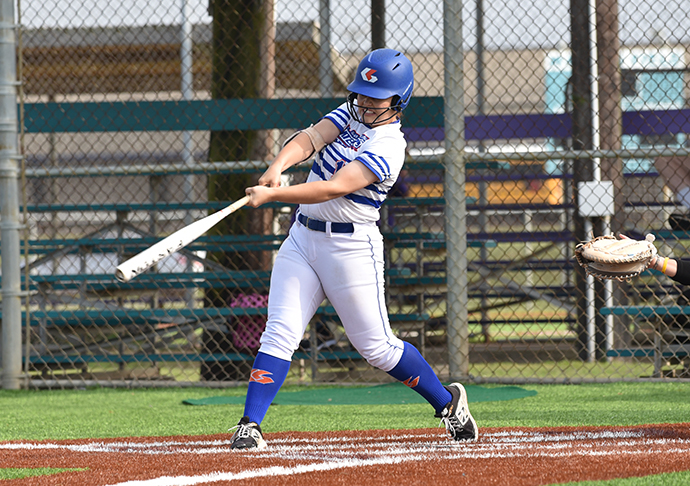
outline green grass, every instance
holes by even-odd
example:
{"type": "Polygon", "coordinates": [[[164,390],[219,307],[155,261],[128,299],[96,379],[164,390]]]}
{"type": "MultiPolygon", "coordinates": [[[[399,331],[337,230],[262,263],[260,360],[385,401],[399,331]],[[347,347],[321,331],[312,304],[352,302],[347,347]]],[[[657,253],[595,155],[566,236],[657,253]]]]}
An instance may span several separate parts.
{"type": "Polygon", "coordinates": [[[654,366],[650,359],[644,358],[628,361],[595,362],[591,363],[579,361],[545,361],[538,363],[511,363],[507,362],[485,363],[474,363],[470,365],[470,374],[479,377],[495,377],[520,379],[528,376],[541,379],[551,379],[557,381],[569,379],[575,380],[583,378],[605,380],[615,380],[633,377],[651,376],[654,370],[654,366]]]}
{"type": "Polygon", "coordinates": [[[560,484],[560,486],[646,486],[650,485],[659,486],[685,486],[690,484],[690,472],[680,472],[676,473],[668,473],[664,474],[641,477],[600,481],[589,481],[560,484]]]}
{"type": "MultiPolygon", "coordinates": [[[[245,396],[246,387],[222,389],[193,388],[169,389],[109,389],[18,391],[0,390],[0,408],[3,412],[0,440],[33,440],[219,434],[236,424],[243,411],[242,405],[187,406],[181,403],[185,399],[215,396],[245,396]]],[[[690,382],[665,382],[661,383],[623,383],[568,385],[526,385],[522,388],[537,391],[537,395],[516,400],[471,403],[471,410],[480,427],[613,426],[687,422],[690,415],[690,382]]],[[[385,405],[271,406],[262,426],[266,432],[390,429],[437,427],[438,423],[429,404],[385,405]]],[[[579,486],[637,486],[650,484],[668,486],[690,484],[690,472],[611,481],[575,483],[579,486]]],[[[0,469],[0,480],[60,472],[54,469],[0,469]]],[[[306,387],[286,386],[283,391],[298,391],[306,387]]]]}
{"type": "MultiPolygon", "coordinates": [[[[237,422],[243,411],[242,405],[189,406],[181,404],[184,399],[217,396],[244,396],[246,387],[225,389],[187,388],[179,389],[103,389],[36,391],[0,391],[0,408],[3,412],[0,440],[30,439],[35,440],[146,436],[199,435],[223,433],[237,422]]],[[[651,423],[680,423],[690,420],[690,382],[669,382],[665,383],[623,383],[568,385],[527,385],[522,388],[538,391],[537,395],[517,400],[473,403],[470,407],[480,427],[611,425],[631,425],[651,423]]],[[[435,427],[439,424],[428,404],[395,405],[395,413],[391,413],[391,405],[363,406],[359,405],[299,406],[271,406],[262,426],[267,432],[387,429],[435,427]]],[[[298,386],[286,386],[283,391],[305,389],[298,386]]]]}
{"type": "Polygon", "coordinates": [[[0,468],[0,480],[5,480],[18,479],[30,477],[57,474],[63,472],[77,471],[86,470],[82,468],[71,468],[67,469],[61,468],[8,468],[0,468]]]}

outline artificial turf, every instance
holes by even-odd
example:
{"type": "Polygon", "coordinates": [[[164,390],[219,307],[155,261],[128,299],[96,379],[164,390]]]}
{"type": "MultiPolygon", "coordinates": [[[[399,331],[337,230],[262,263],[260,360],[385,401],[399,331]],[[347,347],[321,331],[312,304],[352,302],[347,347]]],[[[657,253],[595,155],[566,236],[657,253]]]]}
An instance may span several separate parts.
{"type": "MultiPolygon", "coordinates": [[[[19,391],[0,390],[0,408],[3,412],[0,440],[30,439],[34,440],[147,436],[202,435],[222,433],[235,424],[244,412],[242,404],[198,406],[183,405],[182,401],[189,399],[231,395],[244,396],[247,387],[220,389],[195,388],[161,389],[107,389],[19,391]]],[[[513,400],[471,403],[471,411],[480,427],[508,427],[512,426],[543,427],[590,425],[630,425],[690,422],[690,382],[640,383],[622,382],[606,384],[550,385],[523,385],[524,389],[536,391],[536,395],[513,400]]],[[[273,405],[261,426],[268,432],[386,429],[435,427],[439,424],[429,404],[404,404],[400,405],[273,405]]],[[[285,387],[284,390],[304,390],[306,387],[285,387]]]]}
{"type": "MultiPolygon", "coordinates": [[[[188,399],[197,400],[211,397],[244,396],[247,387],[220,389],[196,388],[132,389],[97,388],[80,390],[0,390],[0,408],[3,412],[0,440],[32,440],[217,434],[225,432],[243,415],[243,406],[239,404],[194,406],[182,404],[188,399]]],[[[523,385],[523,389],[537,393],[520,399],[471,403],[470,407],[479,427],[498,427],[615,426],[688,422],[690,415],[690,382],[620,382],[607,384],[554,385],[523,385]]],[[[337,405],[272,405],[261,427],[267,432],[423,428],[439,426],[429,404],[413,404],[337,405]]],[[[635,486],[650,485],[673,486],[690,484],[690,471],[670,474],[596,482],[571,483],[580,486],[635,486]]],[[[59,470],[0,469],[0,480],[59,473],[59,470]]],[[[287,386],[282,391],[306,391],[307,387],[287,386]]]]}

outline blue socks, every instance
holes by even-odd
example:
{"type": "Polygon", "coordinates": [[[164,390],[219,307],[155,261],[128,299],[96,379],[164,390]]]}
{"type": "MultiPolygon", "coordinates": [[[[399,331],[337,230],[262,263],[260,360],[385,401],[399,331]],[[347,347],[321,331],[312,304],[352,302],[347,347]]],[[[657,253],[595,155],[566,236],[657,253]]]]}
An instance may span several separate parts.
{"type": "Polygon", "coordinates": [[[270,405],[275,397],[287,376],[290,366],[290,362],[259,352],[254,362],[249,382],[244,411],[244,415],[249,417],[250,421],[260,424],[264,418],[270,405]]]}
{"type": "MultiPolygon", "coordinates": [[[[291,362],[259,352],[254,362],[249,382],[245,404],[244,413],[252,422],[259,424],[263,421],[268,409],[287,376],[291,362]]],[[[437,412],[441,411],[452,398],[451,394],[443,386],[433,370],[415,347],[405,341],[403,354],[399,362],[388,374],[411,388],[427,400],[437,412]]]]}
{"type": "Polygon", "coordinates": [[[423,397],[432,405],[436,412],[440,412],[445,406],[452,399],[452,395],[447,391],[441,383],[433,370],[416,348],[405,341],[403,354],[399,362],[388,374],[400,381],[418,393],[423,397]]]}

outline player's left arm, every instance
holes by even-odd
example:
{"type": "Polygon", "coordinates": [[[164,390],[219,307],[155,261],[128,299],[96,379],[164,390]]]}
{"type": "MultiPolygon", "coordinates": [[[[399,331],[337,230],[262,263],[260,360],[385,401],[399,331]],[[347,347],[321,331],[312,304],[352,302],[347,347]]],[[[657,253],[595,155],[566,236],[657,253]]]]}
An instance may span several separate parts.
{"type": "Polygon", "coordinates": [[[324,181],[313,181],[292,186],[280,187],[255,186],[246,189],[246,194],[250,196],[249,206],[257,207],[265,203],[278,201],[286,203],[301,204],[314,204],[323,202],[355,192],[371,184],[379,181],[378,176],[358,160],[354,160],[336,172],[330,180],[324,181]]]}
{"type": "Polygon", "coordinates": [[[276,187],[280,186],[280,176],[287,169],[311,157],[317,149],[321,150],[321,143],[327,145],[333,142],[338,136],[340,132],[337,126],[329,119],[323,117],[317,124],[299,132],[295,135],[287,142],[259,180],[258,184],[262,186],[276,187]],[[310,130],[316,134],[316,138],[321,142],[315,146],[312,140],[315,136],[306,134],[310,130]]]}
{"type": "MultiPolygon", "coordinates": [[[[664,257],[657,254],[651,261],[649,267],[654,269],[664,274],[673,280],[683,285],[690,285],[690,260],[686,260],[672,257],[664,257]]],[[[621,239],[628,239],[630,238],[623,234],[619,234],[621,239]]]]}
{"type": "MultiPolygon", "coordinates": [[[[652,268],[672,278],[674,278],[678,272],[678,260],[671,258],[664,258],[663,256],[656,254],[658,255],[653,256],[650,262],[649,268],[652,268]]],[[[623,234],[619,234],[620,239],[630,239],[629,237],[623,234]]]]}

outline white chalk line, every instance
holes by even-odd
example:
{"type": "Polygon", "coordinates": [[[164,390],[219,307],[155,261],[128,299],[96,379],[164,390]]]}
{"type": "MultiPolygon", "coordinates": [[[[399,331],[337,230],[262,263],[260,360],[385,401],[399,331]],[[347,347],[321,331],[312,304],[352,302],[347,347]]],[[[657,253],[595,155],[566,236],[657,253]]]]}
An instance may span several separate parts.
{"type": "MultiPolygon", "coordinates": [[[[86,444],[67,444],[42,442],[0,443],[0,449],[66,449],[78,452],[133,452],[138,453],[161,447],[169,448],[177,446],[190,447],[194,446],[210,448],[217,447],[220,451],[225,446],[230,446],[231,440],[198,441],[179,441],[121,442],[94,442],[86,444]]],[[[552,433],[546,434],[535,432],[514,431],[482,434],[482,442],[490,442],[489,447],[499,443],[512,444],[554,442],[568,442],[582,440],[616,439],[642,437],[644,433],[635,431],[567,432],[556,435],[552,433]]],[[[291,444],[302,449],[312,447],[320,449],[329,444],[339,448],[350,447],[361,449],[363,445],[378,447],[390,445],[389,441],[398,442],[408,445],[410,439],[440,439],[444,436],[438,434],[403,434],[369,438],[363,437],[331,437],[312,439],[293,438],[271,439],[272,448],[282,446],[287,448],[291,444]]],[[[457,443],[444,441],[429,443],[428,445],[444,448],[472,445],[485,445],[481,443],[457,443]]],[[[199,449],[189,449],[188,450],[199,454],[199,449]]],[[[165,453],[162,451],[154,451],[150,453],[165,453]]]]}
{"type": "MultiPolygon", "coordinates": [[[[429,460],[429,455],[399,455],[393,456],[389,454],[383,457],[374,459],[351,459],[289,467],[277,466],[243,471],[238,473],[220,472],[194,476],[164,476],[148,480],[128,481],[114,484],[109,486],[191,486],[211,483],[219,481],[230,481],[268,477],[283,476],[338,469],[364,467],[378,465],[399,464],[405,462],[429,460]]],[[[587,456],[605,456],[617,454],[635,455],[662,453],[668,454],[673,453],[688,454],[688,448],[683,449],[677,449],[625,451],[591,451],[587,456]]],[[[445,460],[475,458],[507,458],[524,457],[524,454],[513,453],[509,454],[488,455],[454,454],[439,459],[445,460]]],[[[552,453],[543,452],[529,455],[531,457],[572,457],[572,453],[552,453]]]]}
{"type": "MultiPolygon", "coordinates": [[[[288,438],[270,440],[270,448],[260,451],[248,451],[243,453],[257,459],[308,460],[320,461],[313,464],[290,467],[277,466],[234,472],[220,472],[191,476],[167,476],[141,481],[126,481],[116,486],[182,486],[272,476],[282,476],[352,467],[361,467],[427,460],[493,459],[527,457],[555,457],[657,454],[687,454],[690,450],[690,439],[647,437],[643,431],[592,431],[551,433],[515,431],[482,434],[481,442],[463,443],[441,440],[439,434],[405,434],[380,437],[333,437],[308,439],[288,438]],[[352,459],[352,450],[368,458],[352,459]]],[[[0,450],[21,450],[60,449],[86,453],[187,454],[241,454],[230,450],[230,440],[196,441],[165,441],[137,442],[132,441],[98,442],[83,444],[69,444],[42,442],[0,443],[0,450]]]]}
{"type": "Polygon", "coordinates": [[[418,459],[399,456],[389,456],[384,458],[361,460],[351,459],[334,462],[323,462],[314,464],[291,467],[276,466],[233,473],[221,472],[195,476],[161,477],[149,480],[137,481],[127,481],[109,486],[189,486],[220,481],[230,481],[272,476],[283,476],[348,468],[376,465],[396,464],[418,459]]]}
{"type": "MultiPolygon", "coordinates": [[[[581,441],[600,441],[597,446],[609,446],[613,447],[643,445],[666,444],[670,441],[685,443],[684,439],[664,439],[646,438],[642,432],[585,432],[554,434],[531,433],[497,434],[483,434],[481,442],[467,443],[458,443],[439,439],[436,434],[409,434],[370,438],[351,438],[343,437],[307,439],[289,438],[271,440],[269,449],[264,451],[251,451],[255,454],[266,456],[294,451],[304,454],[312,451],[322,454],[329,451],[340,452],[349,450],[368,451],[375,454],[376,449],[389,449],[393,448],[407,452],[420,451],[448,451],[460,448],[474,451],[523,448],[525,444],[545,449],[594,447],[581,441]],[[426,442],[410,442],[410,439],[437,439],[426,442]]],[[[181,454],[213,454],[230,452],[230,440],[198,441],[170,441],[133,442],[95,442],[84,444],[36,443],[0,443],[0,449],[63,449],[76,452],[91,453],[181,454]]]]}

